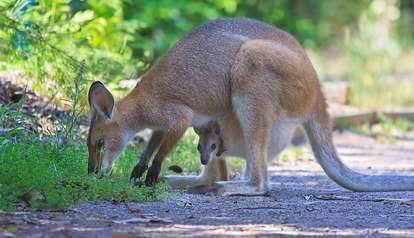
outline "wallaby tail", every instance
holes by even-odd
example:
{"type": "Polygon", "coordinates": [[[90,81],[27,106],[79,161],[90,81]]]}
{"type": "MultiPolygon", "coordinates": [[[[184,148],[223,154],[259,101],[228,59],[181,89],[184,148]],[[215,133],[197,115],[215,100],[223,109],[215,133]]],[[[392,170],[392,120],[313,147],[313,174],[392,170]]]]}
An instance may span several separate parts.
{"type": "Polygon", "coordinates": [[[327,175],[339,185],[343,187],[354,191],[365,192],[396,191],[405,191],[414,190],[414,177],[406,176],[373,175],[368,175],[359,173],[344,165],[337,154],[332,138],[332,133],[328,115],[324,109],[323,113],[311,115],[307,122],[303,123],[314,154],[317,160],[320,164],[327,175]]]}

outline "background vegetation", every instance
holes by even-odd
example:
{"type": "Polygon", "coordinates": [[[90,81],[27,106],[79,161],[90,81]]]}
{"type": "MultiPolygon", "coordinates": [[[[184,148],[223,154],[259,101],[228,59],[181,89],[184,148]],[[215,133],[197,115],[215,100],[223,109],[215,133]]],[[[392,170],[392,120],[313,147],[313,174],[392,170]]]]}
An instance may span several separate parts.
{"type": "MultiPolygon", "coordinates": [[[[16,83],[27,85],[40,94],[54,98],[54,102],[63,106],[70,112],[68,117],[57,119],[55,131],[41,134],[29,134],[32,117],[21,112],[22,105],[2,105],[0,112],[0,128],[7,128],[0,135],[0,209],[14,209],[22,203],[34,208],[50,207],[55,208],[65,208],[74,202],[98,199],[133,200],[138,201],[160,199],[166,190],[162,187],[157,192],[131,186],[127,179],[141,148],[133,145],[128,148],[116,165],[113,177],[100,180],[86,175],[86,152],[85,145],[76,130],[81,116],[87,114],[86,89],[94,79],[102,81],[119,97],[131,89],[125,80],[136,78],[144,72],[170,47],[187,32],[203,22],[221,17],[249,17],[265,21],[289,32],[297,38],[309,53],[322,81],[329,80],[346,80],[350,88],[348,100],[351,105],[376,108],[411,106],[414,102],[413,70],[414,0],[352,0],[342,1],[298,0],[207,0],[199,1],[169,0],[146,1],[142,0],[0,0],[0,71],[16,71],[25,76],[16,83]],[[62,135],[67,142],[62,144],[62,135]]],[[[170,165],[179,164],[184,166],[185,172],[198,172],[200,166],[196,149],[197,138],[190,131],[183,141],[169,157],[164,170],[170,165]]],[[[240,169],[241,163],[237,162],[232,165],[240,169]]]]}
{"type": "MultiPolygon", "coordinates": [[[[69,97],[73,89],[72,79],[78,71],[81,62],[85,62],[85,79],[81,84],[83,89],[94,79],[102,80],[114,90],[124,94],[128,88],[119,83],[121,80],[135,78],[142,73],[173,44],[189,30],[205,21],[222,17],[238,16],[255,18],[279,27],[291,33],[310,51],[318,52],[311,55],[322,79],[331,78],[333,68],[335,77],[339,77],[350,82],[351,88],[350,100],[353,104],[365,106],[375,106],[369,98],[379,96],[374,92],[383,91],[394,81],[390,80],[396,71],[404,75],[410,66],[395,63],[413,43],[414,2],[407,0],[351,0],[347,1],[291,0],[268,1],[262,0],[206,0],[202,1],[164,0],[155,1],[133,0],[84,1],[78,0],[3,0],[0,6],[2,13],[0,17],[0,69],[22,71],[34,79],[33,88],[48,94],[69,97]],[[321,49],[332,57],[320,58],[321,49]],[[325,61],[335,61],[341,64],[334,67],[325,61]]],[[[392,101],[386,104],[408,105],[414,101],[407,94],[411,82],[400,80],[402,93],[398,97],[387,95],[384,101],[392,101]]],[[[85,104],[84,93],[80,103],[85,104]]],[[[411,58],[403,61],[413,62],[411,58]]]]}

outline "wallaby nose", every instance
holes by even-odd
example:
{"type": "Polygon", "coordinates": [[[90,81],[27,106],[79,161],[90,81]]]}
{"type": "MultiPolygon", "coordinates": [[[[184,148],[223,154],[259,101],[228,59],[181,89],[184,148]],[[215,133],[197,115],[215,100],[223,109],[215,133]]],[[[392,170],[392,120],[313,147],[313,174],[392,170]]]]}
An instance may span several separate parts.
{"type": "Polygon", "coordinates": [[[207,165],[209,160],[209,156],[208,155],[202,154],[201,157],[201,164],[203,165],[207,165]]]}

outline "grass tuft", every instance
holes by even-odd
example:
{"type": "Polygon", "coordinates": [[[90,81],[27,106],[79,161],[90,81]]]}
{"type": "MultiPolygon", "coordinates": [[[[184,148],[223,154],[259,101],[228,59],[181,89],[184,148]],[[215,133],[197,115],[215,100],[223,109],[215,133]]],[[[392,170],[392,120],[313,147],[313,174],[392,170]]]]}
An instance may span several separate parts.
{"type": "Polygon", "coordinates": [[[71,204],[93,200],[137,201],[136,202],[161,200],[167,195],[168,186],[160,184],[153,188],[133,186],[129,180],[130,169],[124,169],[122,161],[131,160],[132,152],[127,150],[120,158],[120,162],[110,177],[98,178],[87,174],[87,148],[83,145],[69,145],[64,148],[53,142],[41,142],[25,138],[17,143],[8,143],[0,146],[0,168],[0,210],[12,211],[22,206],[26,208],[37,209],[47,208],[52,209],[67,209],[71,204]]]}

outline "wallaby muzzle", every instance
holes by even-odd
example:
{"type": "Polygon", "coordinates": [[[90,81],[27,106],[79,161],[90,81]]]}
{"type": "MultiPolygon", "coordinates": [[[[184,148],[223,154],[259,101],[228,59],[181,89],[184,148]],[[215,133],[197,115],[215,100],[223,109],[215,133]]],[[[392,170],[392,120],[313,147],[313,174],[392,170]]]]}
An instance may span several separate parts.
{"type": "Polygon", "coordinates": [[[210,154],[205,152],[202,152],[201,154],[201,158],[200,158],[202,166],[203,165],[207,165],[209,161],[210,157],[210,154]]]}

